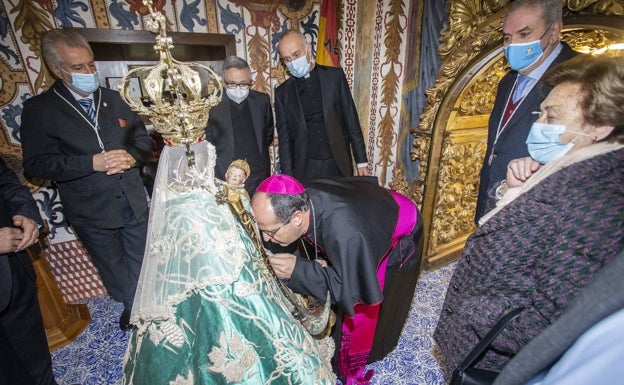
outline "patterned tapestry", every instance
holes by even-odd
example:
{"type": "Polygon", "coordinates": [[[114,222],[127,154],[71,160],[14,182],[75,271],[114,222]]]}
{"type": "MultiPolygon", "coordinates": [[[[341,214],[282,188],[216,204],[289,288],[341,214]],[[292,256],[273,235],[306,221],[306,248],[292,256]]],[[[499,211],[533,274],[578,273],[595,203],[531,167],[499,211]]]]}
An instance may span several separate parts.
{"type": "MultiPolygon", "coordinates": [[[[410,118],[404,117],[403,94],[416,89],[413,79],[418,61],[412,56],[418,51],[416,35],[420,27],[421,1],[385,0],[369,1],[335,0],[339,41],[340,61],[351,87],[368,147],[370,170],[387,186],[392,180],[393,170],[400,164],[411,169],[417,169],[410,160],[401,158],[400,145],[409,138],[410,118]]],[[[148,9],[141,0],[0,0],[0,64],[1,90],[0,97],[0,149],[3,155],[14,157],[19,168],[21,156],[19,132],[20,117],[24,100],[45,90],[54,80],[41,61],[39,48],[40,38],[46,30],[57,27],[92,28],[119,30],[143,30],[148,9]]],[[[234,34],[236,43],[236,53],[250,63],[254,80],[253,88],[270,94],[287,76],[285,66],[281,63],[276,45],[280,34],[289,28],[296,27],[303,31],[316,53],[322,0],[170,0],[154,0],[154,6],[166,16],[171,31],[184,32],[234,34]]],[[[47,182],[30,179],[31,189],[50,228],[50,244],[58,244],[75,241],[71,228],[65,222],[57,191],[47,182]]],[[[67,248],[48,249],[48,260],[63,260],[55,254],[67,248]]],[[[66,300],[76,301],[76,295],[63,290],[66,300]]],[[[79,246],[71,253],[82,259],[84,252],[79,246]]],[[[56,272],[63,266],[52,266],[58,281],[56,272]]]]}

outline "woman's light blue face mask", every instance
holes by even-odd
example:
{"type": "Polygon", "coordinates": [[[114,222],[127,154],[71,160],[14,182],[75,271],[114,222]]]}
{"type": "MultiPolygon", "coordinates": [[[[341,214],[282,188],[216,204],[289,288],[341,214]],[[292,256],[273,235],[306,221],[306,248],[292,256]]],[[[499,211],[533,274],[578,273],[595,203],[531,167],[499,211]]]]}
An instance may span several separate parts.
{"type": "Polygon", "coordinates": [[[574,145],[574,139],[568,143],[562,143],[559,139],[560,135],[566,132],[574,133],[578,136],[591,136],[581,132],[566,130],[566,125],[556,124],[552,124],[535,122],[532,126],[526,141],[528,151],[531,157],[542,164],[545,164],[566,154],[574,145]]]}

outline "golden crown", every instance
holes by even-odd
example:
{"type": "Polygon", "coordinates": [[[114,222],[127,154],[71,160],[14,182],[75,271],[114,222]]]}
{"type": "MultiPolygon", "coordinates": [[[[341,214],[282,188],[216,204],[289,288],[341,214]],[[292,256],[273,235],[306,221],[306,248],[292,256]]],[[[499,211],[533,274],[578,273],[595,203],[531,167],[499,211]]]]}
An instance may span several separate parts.
{"type": "Polygon", "coordinates": [[[173,45],[172,38],[166,35],[166,18],[159,12],[154,12],[151,0],[144,1],[150,12],[146,25],[150,31],[157,34],[154,49],[159,55],[159,62],[153,66],[138,67],[131,70],[122,77],[119,88],[122,97],[131,109],[144,116],[148,117],[167,145],[184,145],[188,148],[191,144],[203,141],[210,109],[221,101],[223,88],[220,77],[210,68],[199,63],[184,63],[176,60],[170,55],[173,45]],[[139,98],[130,96],[130,78],[138,78],[146,95],[145,103],[139,98]]]}

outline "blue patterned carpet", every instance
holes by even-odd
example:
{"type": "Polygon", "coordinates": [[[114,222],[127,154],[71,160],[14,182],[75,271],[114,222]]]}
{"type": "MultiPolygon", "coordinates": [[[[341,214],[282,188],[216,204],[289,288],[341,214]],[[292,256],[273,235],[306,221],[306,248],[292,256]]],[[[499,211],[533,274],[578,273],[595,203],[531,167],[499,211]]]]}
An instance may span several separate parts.
{"type": "MultiPolygon", "coordinates": [[[[443,385],[444,380],[433,352],[434,345],[432,335],[437,321],[448,284],[452,274],[454,263],[442,268],[422,274],[415,293],[408,321],[405,326],[397,348],[383,360],[372,364],[367,368],[375,371],[371,385],[443,385]]],[[[120,331],[117,322],[123,306],[106,296],[91,299],[86,302],[91,313],[92,321],[86,330],[72,343],[53,352],[52,357],[54,374],[59,385],[121,385],[122,360],[130,334],[120,331]]]]}

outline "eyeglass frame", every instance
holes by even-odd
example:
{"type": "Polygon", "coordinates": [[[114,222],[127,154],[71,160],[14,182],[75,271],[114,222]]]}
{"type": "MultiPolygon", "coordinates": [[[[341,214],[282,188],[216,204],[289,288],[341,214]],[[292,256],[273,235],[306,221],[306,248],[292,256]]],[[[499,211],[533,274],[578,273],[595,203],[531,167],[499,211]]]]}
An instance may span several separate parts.
{"type": "Polygon", "coordinates": [[[287,220],[283,222],[280,226],[273,230],[260,230],[260,232],[266,234],[269,238],[274,239],[275,239],[275,235],[285,226],[289,223],[295,214],[294,212],[287,220]]]}
{"type": "Polygon", "coordinates": [[[236,89],[234,88],[239,87],[242,89],[247,89],[251,88],[252,84],[252,82],[251,81],[247,82],[243,82],[239,83],[236,82],[224,81],[226,88],[231,89],[236,89]]]}

